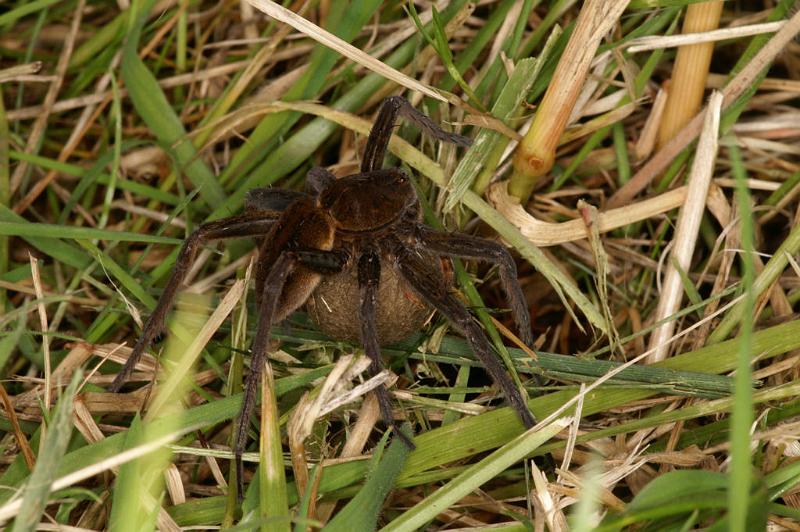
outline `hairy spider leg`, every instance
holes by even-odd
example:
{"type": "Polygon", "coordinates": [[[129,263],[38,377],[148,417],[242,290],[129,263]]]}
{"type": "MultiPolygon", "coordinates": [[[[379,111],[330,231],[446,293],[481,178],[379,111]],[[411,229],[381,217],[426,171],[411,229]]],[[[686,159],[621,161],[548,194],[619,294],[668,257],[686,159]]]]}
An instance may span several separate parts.
{"type": "Polygon", "coordinates": [[[494,381],[500,388],[524,425],[528,428],[535,426],[535,419],[530,411],[524,398],[509,376],[503,369],[480,325],[463,304],[458,301],[449,291],[445,283],[439,281],[437,273],[416,256],[414,252],[400,245],[397,267],[403,277],[420,297],[441,313],[464,335],[480,361],[487,370],[494,381]]]}
{"type": "Polygon", "coordinates": [[[234,445],[234,453],[239,497],[243,497],[243,469],[242,456],[246,443],[248,426],[255,404],[255,395],[267,357],[271,329],[277,313],[280,297],[284,290],[289,275],[300,265],[325,273],[342,269],[347,260],[346,255],[338,251],[309,250],[282,251],[270,269],[264,281],[260,297],[258,326],[251,348],[251,362],[250,371],[246,380],[245,389],[234,445]]]}
{"type": "Polygon", "coordinates": [[[333,173],[322,167],[313,167],[306,173],[306,181],[305,188],[307,192],[315,196],[319,195],[337,179],[333,173]]]}
{"type": "MultiPolygon", "coordinates": [[[[382,360],[376,322],[377,304],[377,295],[381,272],[380,256],[375,247],[371,246],[359,258],[357,266],[357,273],[361,296],[361,304],[359,310],[361,342],[371,362],[368,371],[371,377],[379,374],[384,368],[382,360]]],[[[416,448],[410,436],[406,434],[394,419],[388,391],[385,385],[381,384],[374,392],[378,401],[382,419],[387,426],[392,427],[396,435],[411,449],[416,448]]]]}
{"type": "Polygon", "coordinates": [[[179,253],[172,273],[154,310],[144,325],[142,332],[125,364],[112,383],[109,389],[113,392],[118,392],[130,377],[144,352],[163,329],[167,314],[172,307],[178,291],[200,247],[209,241],[267,235],[276,220],[276,216],[267,216],[263,213],[248,213],[203,224],[186,239],[179,253]]]}
{"type": "Polygon", "coordinates": [[[276,188],[255,188],[246,192],[244,203],[244,208],[246,213],[253,213],[258,212],[274,214],[277,217],[293,203],[299,199],[309,196],[302,192],[292,190],[276,188]]]}
{"type": "Polygon", "coordinates": [[[525,299],[518,281],[517,269],[512,257],[505,247],[495,242],[466,234],[448,233],[434,230],[424,227],[419,228],[418,237],[424,245],[424,249],[433,251],[441,255],[490,262],[498,266],[501,284],[505,293],[522,342],[528,347],[533,348],[533,336],[531,326],[530,316],[525,299]]]}
{"type": "Polygon", "coordinates": [[[361,172],[365,173],[381,169],[392,131],[399,116],[403,116],[423,131],[429,134],[436,139],[465,147],[470,146],[471,140],[464,136],[445,131],[430,118],[413,107],[409,101],[399,95],[384,99],[368,138],[361,167],[361,172]]]}

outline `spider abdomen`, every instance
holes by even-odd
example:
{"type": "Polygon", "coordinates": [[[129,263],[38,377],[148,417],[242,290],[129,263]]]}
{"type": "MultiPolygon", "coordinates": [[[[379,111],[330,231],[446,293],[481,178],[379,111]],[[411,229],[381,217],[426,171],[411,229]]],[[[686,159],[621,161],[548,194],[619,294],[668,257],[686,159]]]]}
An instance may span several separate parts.
{"type": "MultiPolygon", "coordinates": [[[[356,268],[351,267],[338,274],[324,277],[306,303],[306,309],[310,318],[320,330],[332,338],[359,343],[361,324],[359,318],[360,296],[356,268]]],[[[378,338],[382,346],[395,343],[418,331],[432,315],[432,309],[421,299],[390,264],[383,264],[378,288],[376,322],[378,338]]],[[[438,258],[430,258],[438,262],[438,258]]]]}

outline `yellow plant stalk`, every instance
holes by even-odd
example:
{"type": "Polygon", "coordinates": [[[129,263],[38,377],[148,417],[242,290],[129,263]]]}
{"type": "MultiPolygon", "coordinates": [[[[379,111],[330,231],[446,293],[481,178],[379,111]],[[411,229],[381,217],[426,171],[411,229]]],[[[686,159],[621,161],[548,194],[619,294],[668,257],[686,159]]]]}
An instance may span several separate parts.
{"type": "MultiPolygon", "coordinates": [[[[658,142],[659,149],[665,144],[699,112],[702,104],[705,87],[714,46],[714,42],[708,42],[678,47],[666,105],[659,131],[658,142]]],[[[722,1],[708,1],[687,6],[683,29],[683,34],[711,31],[718,27],[723,5],[722,1]]]]}
{"type": "Polygon", "coordinates": [[[529,131],[520,143],[513,157],[513,173],[508,187],[510,194],[520,199],[523,205],[527,203],[538,177],[546,174],[553,166],[557,146],[588,73],[590,66],[600,42],[614,26],[627,5],[629,0],[587,0],[578,17],[575,28],[555,72],[529,131]]]}

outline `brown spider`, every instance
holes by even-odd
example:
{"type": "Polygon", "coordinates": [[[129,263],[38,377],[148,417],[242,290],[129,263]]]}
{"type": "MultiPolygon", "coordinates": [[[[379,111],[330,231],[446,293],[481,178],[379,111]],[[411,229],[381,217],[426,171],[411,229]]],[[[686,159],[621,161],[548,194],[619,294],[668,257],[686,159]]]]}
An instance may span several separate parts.
{"type": "MultiPolygon", "coordinates": [[[[532,347],[530,318],[517,277],[515,264],[506,249],[497,243],[465,234],[439,232],[421,223],[420,203],[408,176],[399,168],[381,168],[393,127],[400,114],[437,139],[465,147],[471,143],[466,137],[446,132],[400,96],[385,99],[367,141],[360,173],[338,179],[324,168],[314,168],[308,172],[306,192],[262,188],[249,191],[244,214],[203,224],[187,238],[178,256],[172,276],[125,365],[110,387],[117,392],[129,377],[143,353],[161,331],[168,312],[200,246],[209,241],[254,236],[259,242],[259,257],[256,268],[256,302],[260,317],[252,347],[252,358],[234,447],[238,482],[243,483],[242,455],[259,380],[268,348],[271,327],[305,304],[311,319],[332,338],[361,342],[371,362],[369,371],[374,375],[382,370],[380,346],[400,340],[421,327],[434,307],[459,329],[527,428],[536,422],[519,390],[500,364],[483,329],[467,309],[451,292],[451,275],[443,262],[455,257],[488,261],[497,265],[523,343],[532,347]]],[[[411,438],[396,427],[386,387],[382,386],[375,390],[384,422],[395,429],[398,436],[412,448],[411,438]]]]}

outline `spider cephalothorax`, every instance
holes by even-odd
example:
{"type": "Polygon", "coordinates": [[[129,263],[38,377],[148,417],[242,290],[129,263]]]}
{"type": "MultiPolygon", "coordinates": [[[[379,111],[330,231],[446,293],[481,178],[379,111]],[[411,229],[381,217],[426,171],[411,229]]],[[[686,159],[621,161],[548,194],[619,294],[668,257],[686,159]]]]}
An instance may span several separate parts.
{"type": "MultiPolygon", "coordinates": [[[[163,327],[167,313],[200,246],[207,241],[251,236],[259,241],[259,256],[256,268],[256,301],[259,317],[235,447],[240,483],[242,478],[241,458],[261,370],[265,363],[271,326],[305,304],[311,319],[331,337],[361,342],[371,361],[370,371],[375,375],[383,368],[379,345],[396,342],[419,328],[435,308],[459,329],[527,428],[535,423],[522,395],[500,364],[480,324],[451,292],[450,257],[484,260],[496,264],[522,339],[530,347],[532,343],[530,319],[517,278],[515,264],[505,248],[494,242],[464,234],[439,232],[421,223],[419,200],[407,175],[398,168],[381,169],[392,129],[400,114],[437,139],[468,147],[468,138],[445,132],[401,97],[386,98],[367,141],[360,173],[338,179],[325,169],[315,168],[308,173],[306,192],[265,189],[254,189],[247,194],[245,214],[204,224],[188,237],[180,252],[173,273],[156,308],[148,320],[126,364],[113,383],[112,390],[118,390],[130,376],[137,361],[163,327]]],[[[376,391],[383,419],[388,425],[395,426],[387,389],[381,385],[376,391]]],[[[398,430],[398,435],[411,445],[410,438],[398,430]]]]}

